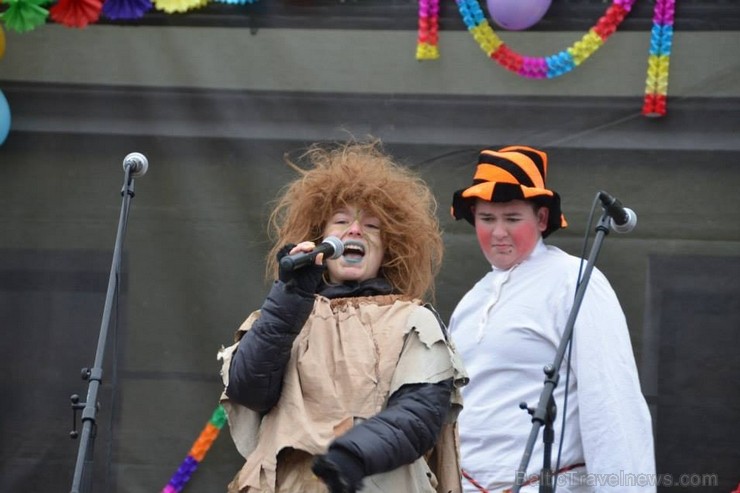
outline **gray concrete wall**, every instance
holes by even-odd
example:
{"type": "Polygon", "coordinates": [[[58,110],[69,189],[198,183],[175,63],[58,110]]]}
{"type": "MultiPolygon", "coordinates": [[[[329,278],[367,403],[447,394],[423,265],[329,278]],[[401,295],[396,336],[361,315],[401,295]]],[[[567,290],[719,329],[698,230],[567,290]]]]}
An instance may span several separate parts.
{"type": "MultiPolygon", "coordinates": [[[[550,80],[527,80],[509,72],[488,58],[466,31],[440,31],[440,60],[419,62],[415,60],[416,33],[412,31],[352,30],[263,29],[252,35],[247,29],[204,27],[90,26],[82,31],[53,24],[24,34],[7,32],[7,52],[0,66],[0,80],[135,86],[276,91],[299,91],[333,93],[478,95],[495,96],[640,96],[644,93],[650,36],[648,31],[616,32],[601,48],[572,73],[550,80]]],[[[737,48],[740,44],[740,31],[676,32],[671,56],[670,93],[673,97],[740,97],[737,48]]],[[[550,56],[570,46],[582,37],[584,32],[504,32],[499,34],[514,51],[531,56],[550,56]]]]}
{"type": "MultiPolygon", "coordinates": [[[[642,342],[653,335],[647,285],[655,281],[651,258],[735,258],[740,254],[740,31],[677,32],[672,59],[668,116],[653,121],[640,115],[647,59],[648,32],[620,32],[576,71],[555,80],[533,81],[514,76],[486,58],[466,32],[442,32],[442,58],[432,63],[413,60],[415,33],[406,31],[263,29],[251,35],[247,29],[91,26],[81,31],[52,25],[22,35],[7,32],[7,54],[0,60],[0,89],[9,97],[14,128],[0,149],[0,252],[33,252],[40,260],[38,268],[25,267],[34,279],[35,270],[59,271],[58,279],[80,279],[77,264],[47,269],[58,258],[96,258],[95,277],[108,280],[100,260],[111,253],[120,208],[121,159],[132,150],[145,153],[151,162],[149,172],[137,182],[126,240],[125,312],[114,352],[119,370],[109,389],[116,402],[107,402],[100,413],[109,433],[98,447],[102,455],[96,466],[110,492],[143,492],[160,490],[188,451],[215,405],[220,390],[215,354],[267,289],[262,276],[267,203],[291,174],[281,160],[285,151],[296,151],[312,141],[373,134],[387,142],[393,155],[417,168],[436,190],[448,253],[437,284],[437,304],[445,319],[457,300],[485,270],[470,226],[452,221],[447,214],[451,192],[468,183],[475,154],[481,146],[517,143],[541,146],[551,154],[550,186],[562,194],[570,228],[553,236],[552,243],[579,255],[594,194],[604,188],[638,213],[639,222],[632,234],[608,236],[597,265],[610,279],[625,309],[638,362],[650,357],[642,342]]],[[[34,397],[46,399],[39,425],[25,429],[22,409],[8,406],[1,433],[14,439],[7,443],[30,443],[28,452],[2,449],[0,488],[4,491],[40,491],[51,482],[65,484],[71,476],[75,442],[66,441],[69,393],[85,391],[76,371],[34,373],[34,397]]],[[[22,328],[9,337],[20,349],[9,352],[3,388],[8,399],[29,395],[23,371],[40,372],[34,349],[51,331],[66,331],[77,342],[79,366],[91,365],[95,327],[80,328],[73,322],[96,320],[98,308],[87,295],[37,308],[57,325],[44,324],[13,305],[38,298],[24,296],[37,286],[17,287],[3,275],[4,326],[22,328]],[[68,311],[87,310],[85,319],[66,318],[68,311]]],[[[192,491],[220,492],[241,463],[225,436],[192,479],[192,491]]],[[[506,40],[519,51],[547,55],[571,45],[582,33],[571,32],[505,33],[506,40]]],[[[707,282],[705,278],[683,278],[684,289],[707,282]]],[[[736,450],[721,450],[724,460],[736,464],[736,450]]],[[[735,408],[737,401],[712,402],[715,407],[735,408]]],[[[740,478],[721,477],[728,491],[740,478]]],[[[53,348],[45,348],[43,362],[53,361],[53,348]]],[[[3,266],[3,274],[14,273],[13,266],[3,266]]]]}

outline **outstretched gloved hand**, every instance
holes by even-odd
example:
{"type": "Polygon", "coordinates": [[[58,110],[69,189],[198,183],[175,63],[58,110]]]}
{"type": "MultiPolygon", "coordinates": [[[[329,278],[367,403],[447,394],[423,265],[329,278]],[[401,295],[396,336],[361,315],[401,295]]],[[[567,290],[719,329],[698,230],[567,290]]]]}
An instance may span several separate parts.
{"type": "Polygon", "coordinates": [[[323,272],[327,269],[324,265],[313,264],[294,270],[287,270],[280,266],[280,260],[291,252],[297,245],[290,243],[282,247],[276,255],[279,267],[279,279],[284,282],[289,289],[295,289],[309,295],[315,294],[321,284],[323,272]]]}
{"type": "Polygon", "coordinates": [[[335,451],[325,455],[320,455],[315,458],[313,462],[312,469],[313,473],[323,481],[327,486],[330,493],[355,493],[362,488],[362,482],[363,470],[361,462],[348,454],[342,453],[335,451]]]}

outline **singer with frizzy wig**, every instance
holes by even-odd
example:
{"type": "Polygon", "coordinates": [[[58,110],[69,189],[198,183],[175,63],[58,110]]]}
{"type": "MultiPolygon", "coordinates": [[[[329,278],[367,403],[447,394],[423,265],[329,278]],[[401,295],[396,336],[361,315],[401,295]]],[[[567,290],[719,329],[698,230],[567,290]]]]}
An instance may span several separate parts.
{"type": "Polygon", "coordinates": [[[458,389],[468,381],[444,326],[429,302],[444,251],[434,197],[425,183],[413,171],[394,162],[377,141],[311,146],[301,158],[311,165],[306,169],[288,162],[300,175],[282,189],[270,218],[270,233],[275,242],[267,260],[267,275],[275,280],[260,309],[252,313],[237,331],[236,343],[220,352],[225,389],[222,396],[234,442],[247,461],[228,487],[228,492],[251,493],[369,493],[392,492],[416,493],[461,492],[455,421],[461,406],[458,389]],[[313,252],[329,236],[341,240],[341,256],[327,249],[306,266],[289,268],[279,259],[313,252]]]}

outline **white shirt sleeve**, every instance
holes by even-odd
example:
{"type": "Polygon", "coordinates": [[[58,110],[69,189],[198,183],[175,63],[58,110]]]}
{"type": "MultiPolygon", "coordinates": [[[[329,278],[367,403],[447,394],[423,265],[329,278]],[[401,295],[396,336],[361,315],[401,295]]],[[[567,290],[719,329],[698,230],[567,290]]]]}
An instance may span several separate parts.
{"type": "Polygon", "coordinates": [[[626,321],[616,295],[601,271],[594,268],[577,317],[574,329],[572,366],[576,377],[580,422],[580,429],[587,471],[597,491],[655,491],[655,468],[651,417],[641,390],[626,321]]]}

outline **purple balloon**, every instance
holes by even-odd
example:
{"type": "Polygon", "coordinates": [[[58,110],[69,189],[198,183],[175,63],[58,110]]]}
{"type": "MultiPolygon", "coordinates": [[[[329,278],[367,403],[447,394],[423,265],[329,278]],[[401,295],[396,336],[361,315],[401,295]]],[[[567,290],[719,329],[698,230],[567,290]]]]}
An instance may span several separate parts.
{"type": "Polygon", "coordinates": [[[495,23],[501,27],[508,30],[524,30],[534,25],[545,15],[551,4],[551,0],[487,0],[488,11],[495,23]]]}

